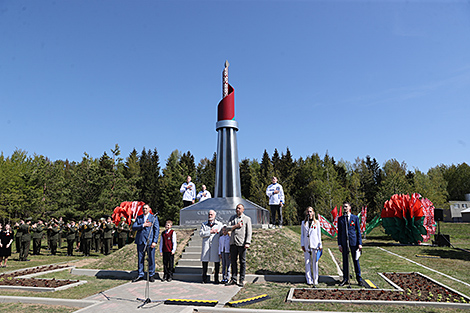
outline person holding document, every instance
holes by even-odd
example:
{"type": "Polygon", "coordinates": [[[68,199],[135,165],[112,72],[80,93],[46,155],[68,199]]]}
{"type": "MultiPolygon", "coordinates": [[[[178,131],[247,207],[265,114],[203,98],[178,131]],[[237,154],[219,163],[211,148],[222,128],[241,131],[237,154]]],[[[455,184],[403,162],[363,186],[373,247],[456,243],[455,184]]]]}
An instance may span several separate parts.
{"type": "Polygon", "coordinates": [[[307,207],[305,214],[305,219],[301,225],[301,246],[304,253],[305,263],[305,272],[307,284],[314,287],[318,284],[318,280],[319,276],[318,271],[318,261],[322,253],[321,229],[319,221],[315,217],[315,213],[312,207],[307,207]]]}
{"type": "Polygon", "coordinates": [[[358,285],[362,286],[363,284],[361,276],[361,272],[359,262],[359,257],[362,250],[362,241],[359,218],[355,215],[351,214],[351,206],[349,202],[343,202],[343,210],[344,214],[338,218],[338,231],[337,238],[339,250],[342,254],[343,260],[343,280],[340,284],[341,287],[349,283],[349,252],[350,250],[358,285]]]}

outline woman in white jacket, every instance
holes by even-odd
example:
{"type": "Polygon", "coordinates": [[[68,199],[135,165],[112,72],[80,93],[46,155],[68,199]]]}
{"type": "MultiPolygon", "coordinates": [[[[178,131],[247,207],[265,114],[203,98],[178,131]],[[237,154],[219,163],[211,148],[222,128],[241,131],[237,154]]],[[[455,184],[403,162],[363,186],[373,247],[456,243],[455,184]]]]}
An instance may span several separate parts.
{"type": "Polygon", "coordinates": [[[319,221],[315,217],[315,213],[312,207],[308,207],[305,212],[306,216],[304,221],[302,221],[301,230],[301,246],[303,251],[304,251],[306,279],[308,285],[314,286],[318,284],[318,266],[317,253],[320,253],[322,249],[321,232],[320,225],[319,221]]]}

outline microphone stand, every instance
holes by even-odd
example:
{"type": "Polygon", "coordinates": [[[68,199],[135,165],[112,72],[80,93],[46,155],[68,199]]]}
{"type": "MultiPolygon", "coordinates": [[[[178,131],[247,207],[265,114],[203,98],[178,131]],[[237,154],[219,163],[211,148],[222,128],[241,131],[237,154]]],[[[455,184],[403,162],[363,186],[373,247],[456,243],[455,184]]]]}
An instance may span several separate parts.
{"type": "MultiPolygon", "coordinates": [[[[151,300],[149,295],[150,277],[149,267],[150,259],[150,251],[153,249],[149,247],[150,241],[151,236],[152,238],[154,224],[157,219],[157,213],[156,213],[152,216],[154,217],[151,226],[147,240],[147,241],[144,247],[144,253],[147,253],[147,261],[148,259],[147,266],[148,270],[147,271],[147,278],[145,290],[144,294],[145,298],[146,299],[138,298],[136,299],[142,302],[137,308],[140,308],[147,304],[155,302],[159,302],[162,303],[162,300],[153,301],[151,300]]],[[[145,261],[144,259],[144,273],[145,271],[145,261]]]]}

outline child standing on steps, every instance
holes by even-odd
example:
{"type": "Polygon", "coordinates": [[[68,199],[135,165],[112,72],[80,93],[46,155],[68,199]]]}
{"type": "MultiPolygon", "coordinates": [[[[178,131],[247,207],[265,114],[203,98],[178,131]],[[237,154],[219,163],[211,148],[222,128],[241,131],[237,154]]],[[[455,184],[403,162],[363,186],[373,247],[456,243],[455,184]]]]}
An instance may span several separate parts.
{"type": "Polygon", "coordinates": [[[230,237],[227,229],[225,225],[222,229],[222,234],[219,239],[219,256],[222,261],[222,274],[223,276],[222,283],[227,283],[230,277],[230,238],[230,237]]]}
{"type": "Polygon", "coordinates": [[[172,221],[167,219],[165,226],[165,230],[162,232],[160,242],[160,254],[163,258],[164,275],[162,281],[166,281],[171,282],[173,278],[174,266],[174,255],[176,251],[177,244],[176,239],[176,232],[172,230],[172,221]]]}

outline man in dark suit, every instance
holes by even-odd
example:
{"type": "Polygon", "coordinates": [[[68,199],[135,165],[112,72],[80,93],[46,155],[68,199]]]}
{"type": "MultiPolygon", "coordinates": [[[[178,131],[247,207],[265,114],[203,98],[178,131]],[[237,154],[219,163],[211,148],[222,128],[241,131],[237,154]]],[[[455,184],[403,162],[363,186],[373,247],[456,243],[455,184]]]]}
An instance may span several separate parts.
{"type": "Polygon", "coordinates": [[[137,231],[135,242],[137,244],[138,260],[138,276],[131,282],[136,282],[144,279],[144,265],[145,253],[148,252],[149,266],[148,273],[150,283],[155,281],[154,275],[155,273],[155,248],[157,245],[159,234],[159,223],[158,218],[150,213],[151,209],[146,203],[143,208],[143,214],[138,216],[132,227],[132,229],[137,231]]]}
{"type": "Polygon", "coordinates": [[[337,237],[339,250],[342,254],[343,260],[343,280],[340,284],[341,287],[349,283],[349,261],[348,256],[350,250],[356,275],[356,279],[359,285],[362,285],[361,272],[359,262],[359,254],[362,250],[362,239],[360,229],[360,223],[359,218],[355,215],[351,214],[351,206],[349,202],[345,202],[343,205],[343,210],[344,214],[338,218],[338,232],[337,237]]]}

